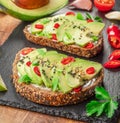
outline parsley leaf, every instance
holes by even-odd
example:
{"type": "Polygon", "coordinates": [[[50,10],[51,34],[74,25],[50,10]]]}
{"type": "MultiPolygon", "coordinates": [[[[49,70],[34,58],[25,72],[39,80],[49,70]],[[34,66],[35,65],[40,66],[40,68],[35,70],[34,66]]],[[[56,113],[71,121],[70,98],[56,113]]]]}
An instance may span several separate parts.
{"type": "Polygon", "coordinates": [[[111,98],[108,92],[102,87],[96,87],[95,90],[95,94],[97,95],[95,95],[97,99],[103,100],[107,99],[105,100],[109,99],[108,100],[111,98]]]}
{"type": "Polygon", "coordinates": [[[86,108],[87,116],[90,116],[94,114],[97,116],[99,116],[103,113],[106,113],[107,117],[110,118],[113,116],[114,112],[118,107],[118,103],[112,99],[107,91],[102,87],[96,87],[95,90],[95,97],[99,100],[94,100],[90,102],[86,105],[86,108]]]}

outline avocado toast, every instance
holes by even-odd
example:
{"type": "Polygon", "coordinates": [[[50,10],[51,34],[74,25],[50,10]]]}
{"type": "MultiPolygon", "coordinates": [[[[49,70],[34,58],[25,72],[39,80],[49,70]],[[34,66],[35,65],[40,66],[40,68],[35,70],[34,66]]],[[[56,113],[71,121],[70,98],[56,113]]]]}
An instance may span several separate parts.
{"type": "Polygon", "coordinates": [[[66,13],[67,14],[59,15],[52,17],[45,18],[38,20],[31,24],[25,27],[23,31],[27,39],[32,42],[40,45],[47,46],[67,52],[80,56],[85,57],[92,57],[96,55],[101,51],[103,46],[103,42],[102,31],[104,27],[104,23],[93,21],[95,22],[88,22],[87,20],[83,20],[79,19],[79,13],[77,13],[74,15],[70,15],[66,13]]]}
{"type": "Polygon", "coordinates": [[[44,48],[40,49],[31,48],[27,47],[19,51],[16,55],[16,57],[13,64],[13,82],[18,93],[28,99],[36,103],[41,104],[55,106],[59,106],[78,103],[86,99],[95,93],[94,92],[95,87],[101,85],[101,84],[103,80],[103,70],[102,65],[96,62],[94,62],[77,58],[76,58],[62,54],[59,53],[55,51],[48,51],[44,48]]]}

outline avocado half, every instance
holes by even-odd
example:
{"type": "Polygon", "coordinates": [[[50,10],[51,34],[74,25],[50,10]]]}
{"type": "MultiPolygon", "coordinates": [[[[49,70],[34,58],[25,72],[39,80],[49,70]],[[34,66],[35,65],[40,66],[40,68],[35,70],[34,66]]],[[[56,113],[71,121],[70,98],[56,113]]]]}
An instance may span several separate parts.
{"type": "Polygon", "coordinates": [[[24,21],[33,21],[45,16],[49,15],[57,11],[65,6],[68,2],[68,0],[50,0],[50,2],[46,5],[42,7],[36,9],[32,9],[30,10],[21,8],[17,6],[10,0],[0,0],[0,6],[5,13],[9,14],[14,17],[20,19],[24,21]]]}

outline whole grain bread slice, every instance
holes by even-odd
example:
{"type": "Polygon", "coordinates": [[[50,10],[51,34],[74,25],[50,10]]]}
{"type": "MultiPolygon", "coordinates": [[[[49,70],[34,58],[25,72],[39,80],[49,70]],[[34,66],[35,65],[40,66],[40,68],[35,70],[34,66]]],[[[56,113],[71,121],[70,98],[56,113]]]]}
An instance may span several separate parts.
{"type": "Polygon", "coordinates": [[[72,104],[76,104],[84,100],[86,100],[86,99],[94,94],[94,91],[95,87],[101,85],[103,80],[103,69],[102,69],[97,77],[96,81],[86,87],[82,88],[82,90],[81,91],[76,93],[77,92],[72,92],[64,94],[65,93],[59,92],[54,92],[50,90],[49,89],[36,87],[31,84],[19,83],[18,81],[19,77],[17,69],[17,62],[19,61],[20,57],[20,52],[22,51],[19,51],[16,55],[15,59],[13,63],[13,82],[16,89],[16,93],[17,92],[22,96],[28,99],[29,100],[39,104],[54,106],[60,106],[72,104]]]}
{"type": "Polygon", "coordinates": [[[98,40],[96,45],[92,48],[84,48],[77,45],[71,44],[72,45],[68,45],[62,42],[57,41],[44,37],[40,36],[36,36],[33,34],[29,32],[30,25],[27,25],[24,29],[23,31],[25,35],[25,36],[27,39],[29,41],[39,45],[51,47],[59,50],[64,51],[69,53],[74,54],[78,56],[80,56],[88,58],[95,56],[102,50],[103,46],[103,39],[102,34],[98,37],[100,37],[98,40]]]}

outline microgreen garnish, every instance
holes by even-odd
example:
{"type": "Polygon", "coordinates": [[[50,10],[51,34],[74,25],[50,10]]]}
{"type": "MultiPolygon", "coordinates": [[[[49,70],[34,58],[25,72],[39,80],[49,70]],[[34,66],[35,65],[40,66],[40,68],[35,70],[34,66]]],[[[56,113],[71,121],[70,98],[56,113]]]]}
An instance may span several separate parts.
{"type": "Polygon", "coordinates": [[[19,82],[23,82],[27,84],[30,84],[32,80],[31,79],[28,75],[23,75],[25,76],[21,76],[18,81],[19,82]]]}
{"type": "Polygon", "coordinates": [[[86,108],[87,116],[90,116],[94,114],[97,116],[99,116],[103,113],[105,113],[109,119],[110,118],[113,116],[113,115],[115,111],[118,107],[118,102],[114,101],[106,90],[102,87],[96,87],[95,90],[95,96],[97,100],[93,100],[86,105],[86,108]]]}
{"type": "Polygon", "coordinates": [[[94,18],[92,17],[93,16],[88,13],[86,13],[86,19],[89,19],[94,20],[94,18]]]}
{"type": "Polygon", "coordinates": [[[87,13],[86,12],[85,18],[82,14],[82,12],[81,14],[80,12],[76,14],[77,19],[82,20],[92,20],[98,22],[102,22],[102,18],[98,17],[100,16],[93,17],[91,14],[87,13]]]}

